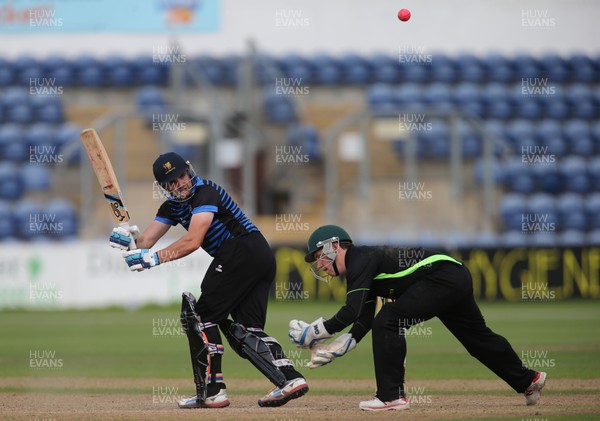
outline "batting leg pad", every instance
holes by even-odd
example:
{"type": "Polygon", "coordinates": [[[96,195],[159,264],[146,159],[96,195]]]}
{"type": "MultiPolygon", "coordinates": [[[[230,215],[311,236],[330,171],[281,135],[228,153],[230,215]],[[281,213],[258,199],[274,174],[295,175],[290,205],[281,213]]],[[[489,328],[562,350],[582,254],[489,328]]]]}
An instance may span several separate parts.
{"type": "Polygon", "coordinates": [[[186,334],[188,339],[190,351],[193,372],[197,395],[202,402],[206,399],[207,391],[207,379],[209,371],[210,361],[209,362],[210,354],[209,344],[202,329],[202,324],[200,318],[195,311],[196,298],[189,292],[184,292],[182,296],[181,321],[182,327],[186,334]]]}
{"type": "Polygon", "coordinates": [[[282,387],[287,380],[284,374],[279,367],[280,363],[273,355],[267,342],[244,326],[238,323],[231,323],[226,332],[226,336],[232,348],[243,358],[247,359],[264,375],[277,387],[282,387]]]}

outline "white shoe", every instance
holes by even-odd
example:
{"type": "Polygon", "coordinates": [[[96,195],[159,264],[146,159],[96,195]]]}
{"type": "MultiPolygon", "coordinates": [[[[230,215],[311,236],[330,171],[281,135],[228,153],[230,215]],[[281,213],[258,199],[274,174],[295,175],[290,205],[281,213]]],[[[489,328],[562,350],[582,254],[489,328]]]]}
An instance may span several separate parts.
{"type": "Polygon", "coordinates": [[[258,400],[258,405],[261,407],[277,407],[286,404],[289,400],[299,398],[308,392],[309,388],[304,378],[301,377],[287,381],[281,388],[277,387],[271,389],[267,395],[258,400]]]}
{"type": "Polygon", "coordinates": [[[533,380],[529,387],[528,387],[524,393],[526,401],[526,406],[536,405],[541,397],[541,391],[545,385],[547,374],[544,372],[538,372],[536,376],[533,380]]]}
{"type": "Polygon", "coordinates": [[[383,402],[378,398],[376,397],[368,401],[364,401],[360,402],[359,407],[361,410],[370,411],[398,410],[406,410],[410,408],[409,401],[405,398],[400,398],[396,400],[383,402]]]}
{"type": "Polygon", "coordinates": [[[188,398],[181,399],[178,403],[179,408],[189,409],[190,408],[222,408],[226,407],[230,405],[230,401],[229,401],[226,393],[226,389],[220,389],[218,393],[214,395],[208,397],[202,402],[197,396],[193,396],[188,398]]]}

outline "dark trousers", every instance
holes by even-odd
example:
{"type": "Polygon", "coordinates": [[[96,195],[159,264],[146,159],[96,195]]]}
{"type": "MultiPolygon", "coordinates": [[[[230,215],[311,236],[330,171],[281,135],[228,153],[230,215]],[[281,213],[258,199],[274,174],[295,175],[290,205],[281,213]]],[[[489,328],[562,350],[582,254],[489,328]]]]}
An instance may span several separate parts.
{"type": "MultiPolygon", "coordinates": [[[[204,324],[210,322],[217,324],[204,331],[210,343],[223,344],[218,325],[225,334],[229,326],[228,316],[246,328],[254,328],[253,333],[262,338],[270,337],[263,330],[265,325],[270,287],[275,278],[276,266],[274,255],[267,241],[260,232],[253,232],[242,236],[225,241],[216,254],[206,273],[201,286],[201,295],[197,302],[195,310],[204,324]]],[[[217,374],[221,373],[221,354],[215,354],[211,360],[211,381],[214,382],[217,374]]],[[[275,359],[286,359],[284,352],[279,343],[270,341],[269,346],[275,359]]],[[[287,379],[293,379],[302,376],[291,366],[280,367],[287,379]]]]}
{"type": "Polygon", "coordinates": [[[396,400],[404,393],[403,387],[405,374],[404,363],[407,350],[406,346],[405,329],[437,316],[442,322],[467,350],[473,356],[506,382],[518,393],[523,393],[536,375],[535,371],[523,367],[522,362],[507,340],[489,329],[474,299],[471,275],[466,267],[451,263],[443,263],[437,270],[414,284],[393,302],[384,305],[374,320],[372,329],[373,352],[377,386],[377,397],[384,401],[396,400]]]}

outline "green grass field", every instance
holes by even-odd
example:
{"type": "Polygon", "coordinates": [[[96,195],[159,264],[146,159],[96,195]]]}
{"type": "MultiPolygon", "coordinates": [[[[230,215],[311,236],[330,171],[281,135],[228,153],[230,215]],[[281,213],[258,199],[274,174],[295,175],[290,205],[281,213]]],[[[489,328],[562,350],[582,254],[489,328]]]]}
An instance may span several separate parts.
{"type": "MultiPolygon", "coordinates": [[[[179,329],[179,309],[175,306],[128,311],[120,309],[88,311],[18,312],[0,312],[0,377],[40,376],[125,377],[153,377],[164,378],[189,377],[189,358],[186,339],[179,329]],[[59,367],[31,367],[31,358],[41,361],[51,359],[63,361],[59,367]]],[[[547,371],[555,378],[600,378],[600,306],[593,300],[543,303],[482,303],[481,307],[489,327],[507,338],[517,352],[535,368],[547,371]]],[[[408,337],[408,362],[407,377],[425,379],[479,379],[494,378],[493,374],[470,356],[438,320],[434,319],[426,323],[408,337]]],[[[294,317],[310,322],[319,316],[330,317],[340,306],[336,303],[286,302],[273,301],[269,307],[267,332],[279,339],[291,359],[299,365],[308,361],[309,353],[294,347],[287,337],[287,322],[294,317]]],[[[321,369],[306,371],[307,376],[317,378],[369,379],[373,377],[370,336],[367,336],[351,354],[321,369]]],[[[228,349],[227,343],[223,369],[226,376],[249,378],[259,376],[255,369],[228,349]]]]}

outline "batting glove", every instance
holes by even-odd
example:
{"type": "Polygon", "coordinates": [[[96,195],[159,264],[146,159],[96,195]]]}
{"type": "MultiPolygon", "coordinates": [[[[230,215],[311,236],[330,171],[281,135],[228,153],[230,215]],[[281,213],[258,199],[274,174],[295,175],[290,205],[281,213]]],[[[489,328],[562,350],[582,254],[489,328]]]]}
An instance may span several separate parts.
{"type": "Polygon", "coordinates": [[[130,250],[132,239],[136,241],[139,236],[140,232],[138,227],[135,225],[127,227],[129,228],[127,229],[121,226],[113,228],[109,239],[109,243],[111,247],[116,248],[122,250],[130,250]]]}
{"type": "Polygon", "coordinates": [[[145,269],[149,269],[160,264],[159,258],[157,252],[151,253],[149,249],[135,249],[124,253],[123,256],[131,271],[141,271],[145,269]]]}
{"type": "Polygon", "coordinates": [[[353,350],[356,346],[356,341],[349,332],[340,336],[329,344],[316,344],[311,351],[311,360],[306,366],[311,369],[317,368],[330,363],[336,358],[340,357],[353,350]]]}
{"type": "Polygon", "coordinates": [[[303,348],[311,348],[318,342],[334,336],[325,330],[324,323],[325,319],[322,317],[310,324],[310,325],[303,321],[295,320],[290,321],[289,325],[290,329],[288,334],[292,342],[296,344],[296,346],[303,348]]]}

